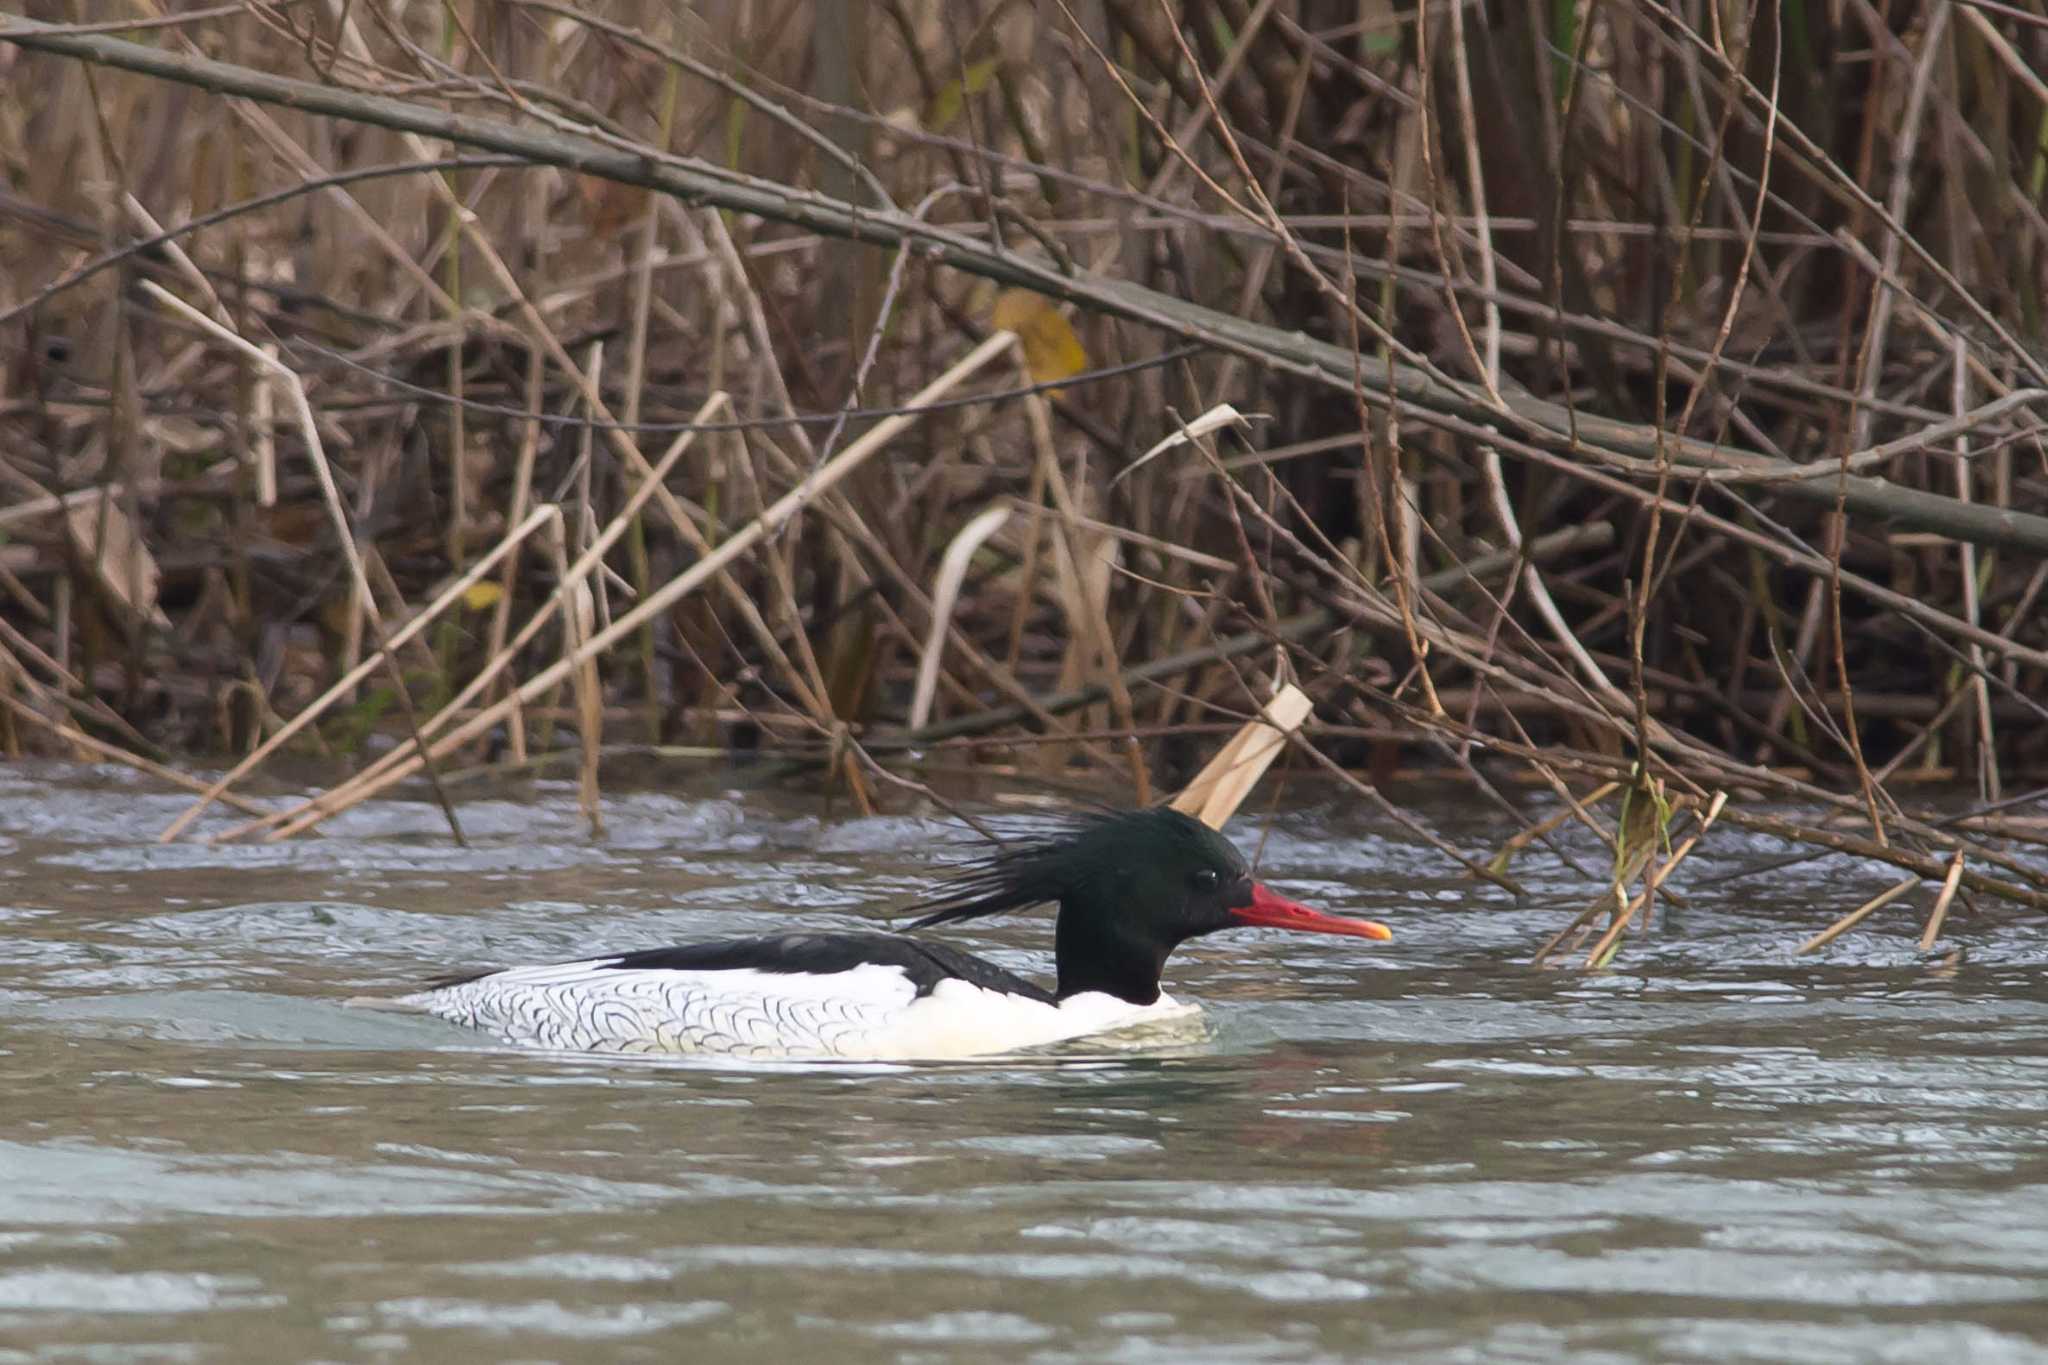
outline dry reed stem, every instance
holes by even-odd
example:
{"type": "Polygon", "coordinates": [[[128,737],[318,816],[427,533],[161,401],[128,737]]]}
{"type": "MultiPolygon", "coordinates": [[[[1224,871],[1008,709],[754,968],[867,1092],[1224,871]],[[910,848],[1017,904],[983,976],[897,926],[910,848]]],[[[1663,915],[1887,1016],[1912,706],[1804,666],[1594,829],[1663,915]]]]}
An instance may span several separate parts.
{"type": "Polygon", "coordinates": [[[570,579],[567,572],[566,549],[558,539],[554,549],[569,601],[563,611],[565,653],[578,661],[572,670],[580,754],[578,791],[579,805],[595,841],[605,838],[598,779],[602,737],[603,708],[596,660],[582,654],[582,648],[596,630],[596,609],[589,577],[570,579]]]}
{"type": "MultiPolygon", "coordinates": [[[[703,238],[710,247],[729,288],[720,293],[736,297],[755,351],[756,375],[784,414],[793,418],[798,412],[776,358],[765,309],[722,214],[713,209],[701,213],[703,238]]],[[[787,682],[817,723],[828,731],[837,724],[829,687],[807,631],[794,630],[795,660],[779,658],[787,682]]],[[[785,616],[792,621],[800,619],[785,557],[772,553],[767,558],[785,616]]],[[[816,463],[817,453],[804,426],[794,422],[787,428],[807,467],[816,463]]],[[[844,771],[858,802],[865,804],[856,769],[849,764],[844,771]]],[[[754,476],[751,463],[742,458],[734,465],[750,482],[754,476]]],[[[784,554],[794,554],[795,544],[783,546],[784,554]]]]}
{"type": "MultiPolygon", "coordinates": [[[[1940,3],[1930,10],[1901,119],[1901,130],[1896,140],[1891,187],[1886,206],[1892,222],[1905,222],[1921,125],[1936,59],[1940,52],[1953,5],[1940,3]]],[[[1893,294],[1880,280],[1873,282],[1868,324],[1865,332],[1859,366],[1858,397],[1862,399],[1853,416],[1848,445],[1852,449],[1867,445],[1873,414],[1866,401],[1875,394],[1886,355],[1886,337],[1893,310],[1893,294]]],[[[1908,237],[1902,229],[1886,233],[1882,251],[1882,275],[1896,274],[1908,237]]]]}
{"type": "MultiPolygon", "coordinates": [[[[1569,788],[1564,789],[1565,804],[1563,809],[1548,817],[1525,827],[1506,840],[1496,852],[1492,861],[1495,866],[1506,867],[1515,855],[1532,843],[1544,838],[1575,818],[1587,824],[1612,847],[1612,835],[1590,820],[1585,808],[1597,803],[1618,789],[1620,783],[1609,781],[1601,784],[1583,798],[1569,798],[1569,788]]],[[[1555,774],[1545,773],[1546,780],[1555,780],[1555,774]]]]}
{"type": "Polygon", "coordinates": [[[275,418],[275,391],[274,366],[281,364],[275,343],[265,341],[261,348],[270,364],[259,366],[251,397],[252,443],[251,458],[254,468],[254,502],[259,509],[276,507],[278,496],[275,418]]]}
{"type": "MultiPolygon", "coordinates": [[[[1566,939],[1576,932],[1584,930],[1601,911],[1610,907],[1612,898],[1604,898],[1590,903],[1562,928],[1541,944],[1529,961],[1532,966],[1541,966],[1564,945],[1566,939]]],[[[1582,932],[1573,944],[1584,941],[1582,932]]]]}
{"type": "MultiPolygon", "coordinates": [[[[1470,77],[1471,59],[1466,49],[1463,3],[1453,0],[1449,7],[1457,104],[1465,152],[1466,187],[1471,200],[1483,292],[1484,355],[1475,348],[1461,310],[1454,305],[1447,310],[1456,323],[1470,363],[1494,402],[1500,403],[1502,323],[1497,299],[1498,275],[1470,77]]],[[[1553,637],[1596,690],[1621,696],[1619,690],[1594,661],[1562,616],[1539,570],[1533,564],[1525,566],[1520,577],[1553,637]]],[[[1520,551],[1524,536],[1507,487],[1499,448],[1488,443],[1480,447],[1481,468],[1490,504],[1510,550],[1520,551]]],[[[1425,85],[1418,103],[1423,112],[1422,159],[1435,200],[1435,175],[1427,110],[1432,106],[1428,86],[1430,65],[1424,52],[1416,65],[1425,85]]],[[[1456,272],[1443,238],[1441,218],[1431,217],[1438,257],[1447,280],[1456,272]]],[[[1416,24],[1419,44],[1426,44],[1427,5],[1418,0],[1416,24]]]]}
{"type": "Polygon", "coordinates": [[[1919,949],[1922,953],[1932,951],[1938,938],[1951,904],[1960,885],[1964,867],[1965,854],[1959,850],[1952,857],[1949,869],[1929,916],[1919,943],[1919,949]]]}
{"type": "MultiPolygon", "coordinates": [[[[1606,894],[1590,903],[1541,945],[1530,960],[1532,966],[1541,966],[1574,935],[1573,946],[1582,941],[1591,921],[1603,910],[1614,910],[1617,915],[1594,952],[1583,965],[1589,970],[1601,964],[1601,954],[1609,953],[1622,930],[1683,858],[1688,855],[1726,804],[1726,794],[1716,791],[1704,816],[1697,816],[1699,827],[1671,858],[1651,871],[1644,890],[1626,902],[1622,902],[1620,884],[1612,885],[1606,894]]],[[[1605,783],[1602,791],[1620,789],[1622,783],[1605,783]]]]}
{"type": "MultiPolygon", "coordinates": [[[[1062,663],[1062,683],[1083,681],[1090,674],[1103,685],[1117,724],[1128,734],[1137,724],[1128,687],[1123,683],[1114,634],[1106,618],[1111,542],[1076,531],[1082,519],[1077,499],[1062,469],[1050,424],[1049,403],[1035,392],[1023,400],[1040,479],[1060,517],[1053,523],[1053,563],[1060,601],[1071,628],[1062,663]]],[[[1139,805],[1150,803],[1149,776],[1141,753],[1127,741],[1125,756],[1139,805]]],[[[1018,373],[1029,379],[1021,352],[1018,373]]]]}
{"type": "MultiPolygon", "coordinates": [[[[532,334],[575,388],[602,428],[605,439],[631,475],[645,480],[650,467],[643,453],[615,419],[591,377],[573,361],[557,333],[538,312],[498,252],[470,218],[462,218],[466,235],[499,285],[514,302],[532,334]]],[[[763,649],[780,667],[785,682],[814,714],[825,715],[830,709],[793,665],[757,607],[736,582],[721,574],[717,583],[763,649]]],[[[657,504],[681,538],[701,557],[713,554],[711,546],[677,497],[658,481],[651,485],[657,504]]]]}
{"type": "Polygon", "coordinates": [[[0,510],[0,531],[97,501],[103,497],[118,498],[127,491],[125,483],[112,482],[106,484],[77,489],[68,493],[39,495],[0,510]]]}
{"type": "MultiPolygon", "coordinates": [[[[366,619],[379,636],[378,655],[385,664],[410,726],[417,735],[417,718],[403,671],[394,653],[381,642],[384,630],[353,530],[346,516],[303,384],[295,372],[230,329],[215,322],[151,281],[143,281],[141,287],[154,297],[247,357],[286,386],[333,531],[349,568],[355,603],[348,622],[351,643],[366,619]]],[[[460,844],[464,842],[456,812],[440,788],[436,771],[429,765],[427,773],[453,838],[460,844]]],[[[344,657],[354,660],[353,644],[344,657]]]]}
{"type": "MultiPolygon", "coordinates": [[[[164,631],[170,623],[156,603],[160,573],[154,557],[136,530],[134,521],[111,495],[102,495],[95,501],[68,509],[64,518],[66,532],[99,585],[102,598],[138,627],[145,625],[164,631]]],[[[60,658],[69,650],[59,649],[60,658]]]]}
{"type": "Polygon", "coordinates": [[[1054,512],[1065,524],[1099,537],[1124,543],[1213,572],[1228,573],[1239,567],[1234,561],[1093,517],[1054,512]]]}
{"type": "MultiPolygon", "coordinates": [[[[1983,648],[1974,643],[1964,646],[1971,673],[1962,686],[1974,694],[1976,747],[1975,766],[1980,800],[1995,802],[2001,795],[1988,681],[1985,676],[1983,648]]],[[[1973,627],[1980,624],[1977,547],[1964,542],[1957,547],[1963,599],[1962,618],[1973,627]]],[[[1968,407],[1969,390],[1966,342],[1958,337],[1953,344],[1952,383],[1952,405],[1960,417],[1968,407]]],[[[1958,456],[1954,476],[1957,498],[1966,502],[1972,499],[1970,466],[1966,459],[1967,440],[1959,434],[1954,440],[1958,456]]]]}
{"type": "MultiPolygon", "coordinates": [[[[1795,951],[1795,955],[1801,955],[1814,951],[1854,928],[1874,912],[1909,892],[1922,879],[1916,875],[1901,880],[1840,918],[1826,929],[1805,941],[1795,951]]],[[[1955,865],[1960,875],[1960,862],[1955,865]]]]}
{"type": "MultiPolygon", "coordinates": [[[[529,348],[524,390],[524,410],[532,419],[524,422],[515,462],[512,493],[507,510],[507,520],[515,524],[525,519],[532,496],[532,486],[541,430],[540,414],[542,403],[543,358],[538,348],[529,348]]],[[[519,566],[519,545],[508,554],[498,582],[498,598],[492,608],[491,624],[484,652],[486,659],[500,655],[507,637],[519,566]]],[[[508,718],[508,751],[514,761],[523,761],[528,754],[524,714],[517,707],[508,718]]],[[[713,411],[710,403],[702,410],[713,411]]]]}
{"type": "Polygon", "coordinates": [[[986,509],[966,523],[949,543],[933,582],[931,622],[921,654],[907,721],[908,729],[919,730],[929,721],[938,683],[942,655],[959,592],[974,555],[984,543],[1007,523],[1011,514],[1007,507],[999,506],[986,509]]]}
{"type": "MultiPolygon", "coordinates": [[[[162,248],[186,283],[204,298],[214,319],[224,327],[232,328],[232,320],[210,280],[175,241],[164,241],[162,248]]],[[[121,205],[130,219],[147,235],[158,236],[163,232],[162,226],[132,194],[124,191],[121,197],[121,205]]]]}

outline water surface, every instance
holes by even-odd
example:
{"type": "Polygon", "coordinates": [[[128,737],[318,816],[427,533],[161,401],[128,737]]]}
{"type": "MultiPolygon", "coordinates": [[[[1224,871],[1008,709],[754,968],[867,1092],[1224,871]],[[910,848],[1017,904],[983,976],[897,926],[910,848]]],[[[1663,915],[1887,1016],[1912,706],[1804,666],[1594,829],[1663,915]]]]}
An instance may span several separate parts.
{"type": "MultiPolygon", "coordinates": [[[[471,850],[452,847],[432,806],[387,801],[292,845],[153,844],[185,799],[100,768],[0,769],[0,1361],[976,1360],[981,1361],[2048,1360],[2048,932],[2030,918],[1961,918],[1937,955],[1919,955],[1911,902],[1814,960],[1790,949],[1887,879],[1840,860],[1709,887],[1704,879],[1783,851],[1721,832],[1684,874],[1698,887],[1672,922],[1600,975],[1530,969],[1528,952],[1570,914],[1454,878],[1432,853],[1343,808],[1298,810],[1267,830],[1262,873],[1303,901],[1392,924],[1395,944],[1246,932],[1200,941],[1175,957],[1169,986],[1210,1008],[1212,1043],[1185,1055],[862,1068],[634,1064],[500,1051],[438,1022],[344,1007],[443,971],[808,924],[846,927],[915,889],[963,836],[935,819],[822,819],[814,806],[757,794],[628,795],[607,801],[608,842],[586,840],[565,785],[463,806],[471,850]]],[[[969,926],[955,940],[1024,971],[1048,965],[1050,925],[1026,918],[969,926]]],[[[1419,814],[1476,852],[1503,835],[1450,804],[1419,814]]],[[[1516,868],[1540,898],[1586,893],[1578,879],[1538,856],[1516,868]]]]}

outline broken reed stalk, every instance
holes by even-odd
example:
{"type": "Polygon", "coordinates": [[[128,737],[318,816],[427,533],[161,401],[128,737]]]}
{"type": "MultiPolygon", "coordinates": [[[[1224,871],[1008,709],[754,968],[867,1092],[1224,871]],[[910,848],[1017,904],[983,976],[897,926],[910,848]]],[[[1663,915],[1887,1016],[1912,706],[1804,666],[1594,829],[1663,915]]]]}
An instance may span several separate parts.
{"type": "Polygon", "coordinates": [[[1530,961],[1532,966],[1540,966],[1553,954],[1558,951],[1568,937],[1587,926],[1601,910],[1610,906],[1610,897],[1604,897],[1586,906],[1569,922],[1541,945],[1530,961]]]}
{"type": "Polygon", "coordinates": [[[1312,701],[1299,687],[1287,683],[1261,709],[1260,716],[1246,723],[1169,805],[1217,829],[1222,828],[1285,747],[1288,735],[1297,732],[1313,711],[1312,701]]]}
{"type": "MultiPolygon", "coordinates": [[[[146,742],[98,700],[88,701],[77,695],[85,692],[84,684],[56,658],[44,652],[0,617],[0,685],[15,679],[35,698],[55,702],[74,711],[91,710],[94,719],[124,731],[139,748],[148,747],[146,742]],[[24,659],[48,674],[55,684],[53,689],[39,682],[23,663],[24,659]]],[[[68,589],[59,595],[51,623],[57,629],[60,644],[67,633],[68,589]]],[[[61,576],[56,580],[60,588],[70,580],[61,576]]]]}
{"type": "Polygon", "coordinates": [[[437,741],[424,747],[409,740],[390,751],[388,768],[372,782],[357,782],[347,800],[338,802],[332,792],[297,809],[287,823],[264,836],[272,841],[299,833],[408,776],[426,763],[487,730],[519,702],[531,702],[566,676],[579,662],[596,656],[688,595],[785,523],[922,416],[924,407],[936,401],[1015,345],[1015,334],[999,331],[905,402],[905,410],[881,421],[683,573],[588,639],[580,648],[530,678],[509,697],[482,709],[437,741]]]}
{"type": "MultiPolygon", "coordinates": [[[[10,667],[19,670],[21,679],[33,689],[37,687],[30,672],[22,666],[23,660],[49,675],[58,687],[53,695],[80,717],[89,714],[91,719],[125,736],[136,751],[156,748],[134,726],[100,698],[86,696],[85,683],[60,660],[40,648],[0,615],[0,677],[5,677],[10,667]]],[[[60,639],[68,633],[70,578],[64,575],[56,580],[59,592],[53,624],[60,639]]],[[[85,490],[97,496],[100,489],[85,490]]]]}
{"type": "Polygon", "coordinates": [[[1959,888],[1964,868],[1965,853],[1958,851],[1952,857],[1950,867],[1929,917],[1919,943],[1919,950],[1926,953],[1932,950],[1939,935],[1952,902],[1959,888]]]}
{"type": "Polygon", "coordinates": [[[79,489],[60,495],[50,494],[28,499],[0,509],[0,532],[18,524],[34,521],[54,513],[65,512],[76,507],[95,502],[102,497],[119,498],[127,492],[127,484],[120,482],[79,489]]]}

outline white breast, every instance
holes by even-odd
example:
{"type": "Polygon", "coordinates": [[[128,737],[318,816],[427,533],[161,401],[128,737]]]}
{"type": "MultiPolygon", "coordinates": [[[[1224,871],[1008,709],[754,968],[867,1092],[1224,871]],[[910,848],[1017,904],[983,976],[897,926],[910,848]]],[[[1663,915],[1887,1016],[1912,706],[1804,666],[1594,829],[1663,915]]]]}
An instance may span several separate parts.
{"type": "Polygon", "coordinates": [[[934,1060],[1011,1052],[1106,1032],[1195,1020],[1201,1012],[1163,995],[1152,1006],[1137,1006],[1097,992],[1077,995],[1055,1005],[949,978],[922,997],[901,968],[874,964],[828,974],[724,970],[617,969],[600,960],[514,969],[403,998],[401,1003],[517,1044],[553,1049],[621,1053],[681,1053],[763,1058],[934,1060]]]}
{"type": "Polygon", "coordinates": [[[910,1060],[934,1060],[1013,1052],[1081,1038],[1174,1021],[1192,1021],[1200,1017],[1199,1007],[1182,1005],[1163,993],[1153,1005],[1138,1006],[1098,992],[1073,995],[1056,1005],[980,987],[961,979],[948,979],[901,1011],[888,1034],[876,1042],[887,1051],[871,1054],[910,1060]]]}

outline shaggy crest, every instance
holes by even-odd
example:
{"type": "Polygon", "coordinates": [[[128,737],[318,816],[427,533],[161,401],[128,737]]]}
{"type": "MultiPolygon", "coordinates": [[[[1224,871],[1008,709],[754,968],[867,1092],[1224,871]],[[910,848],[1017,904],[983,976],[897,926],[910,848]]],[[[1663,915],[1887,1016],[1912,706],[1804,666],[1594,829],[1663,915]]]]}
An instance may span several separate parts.
{"type": "Polygon", "coordinates": [[[1213,863],[1234,874],[1246,871],[1244,861],[1232,844],[1192,818],[1165,807],[1070,816],[1049,832],[1014,844],[984,858],[967,863],[928,898],[907,908],[922,915],[907,927],[916,929],[980,918],[1062,901],[1078,889],[1100,884],[1120,866],[1136,861],[1176,859],[1196,864],[1213,863]]]}

